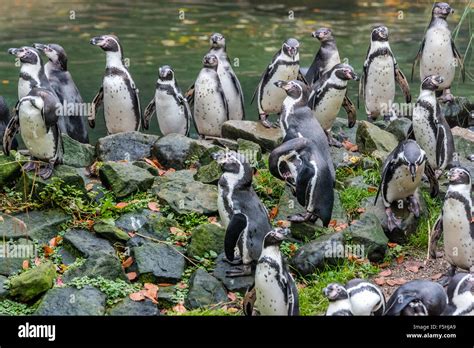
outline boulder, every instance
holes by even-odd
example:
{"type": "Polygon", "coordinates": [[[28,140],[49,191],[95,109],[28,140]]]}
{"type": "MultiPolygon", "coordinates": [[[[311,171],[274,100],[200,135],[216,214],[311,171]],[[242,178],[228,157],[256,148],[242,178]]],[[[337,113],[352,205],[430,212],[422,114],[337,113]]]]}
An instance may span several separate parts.
{"type": "Polygon", "coordinates": [[[96,288],[91,286],[86,286],[83,288],[79,289],[72,287],[60,287],[49,290],[43,298],[34,315],[43,316],[100,316],[105,314],[106,295],[96,288]]]}
{"type": "Polygon", "coordinates": [[[20,175],[21,171],[21,162],[16,161],[20,159],[20,155],[17,156],[15,151],[12,151],[9,157],[0,152],[0,187],[3,187],[17,179],[20,175]]]}
{"type": "Polygon", "coordinates": [[[178,303],[178,299],[176,297],[176,291],[177,287],[176,285],[172,285],[170,286],[160,286],[159,288],[158,303],[160,307],[160,308],[165,307],[167,308],[172,306],[178,303]]]}
{"type": "Polygon", "coordinates": [[[221,281],[228,290],[234,292],[238,292],[244,294],[247,290],[254,282],[254,278],[252,275],[237,277],[228,277],[226,274],[227,271],[232,269],[234,266],[225,261],[224,252],[218,256],[216,260],[216,264],[214,269],[213,276],[221,281]]]}
{"type": "Polygon", "coordinates": [[[150,174],[147,170],[137,167],[127,162],[106,162],[99,170],[99,175],[102,182],[105,187],[113,191],[118,198],[122,198],[139,191],[147,191],[152,185],[154,180],[154,176],[150,174]]]}
{"type": "Polygon", "coordinates": [[[79,229],[73,229],[67,231],[64,235],[63,240],[63,244],[67,249],[72,251],[76,255],[87,258],[93,255],[100,254],[115,255],[115,250],[111,244],[107,240],[97,237],[97,235],[91,232],[85,230],[79,229]]]}
{"type": "Polygon", "coordinates": [[[334,146],[330,146],[329,150],[335,169],[346,167],[356,167],[361,159],[361,154],[358,152],[347,151],[343,146],[339,148],[334,146]]]}
{"type": "Polygon", "coordinates": [[[128,232],[141,230],[140,229],[144,226],[151,220],[157,218],[161,217],[161,213],[152,211],[148,209],[145,209],[127,213],[120,216],[115,222],[116,227],[128,232]]]}
{"type": "Polygon", "coordinates": [[[151,149],[153,145],[159,138],[159,137],[155,135],[142,133],[137,131],[132,132],[127,132],[119,133],[100,138],[96,145],[96,150],[99,160],[104,161],[121,161],[119,160],[136,161],[145,158],[151,157],[151,149]]]}
{"type": "Polygon", "coordinates": [[[224,247],[225,229],[218,225],[214,224],[203,224],[195,227],[192,231],[191,241],[187,249],[187,254],[192,257],[203,257],[206,252],[213,251],[219,254],[224,251],[224,247]]]}
{"type": "Polygon", "coordinates": [[[248,140],[242,139],[237,139],[238,149],[238,153],[245,156],[245,157],[254,168],[262,158],[262,150],[260,145],[254,142],[248,140]]]}
{"type": "Polygon", "coordinates": [[[34,268],[26,271],[17,276],[12,277],[10,280],[10,295],[22,302],[26,302],[31,300],[48,290],[53,286],[56,275],[56,267],[51,261],[47,261],[34,268]]]}
{"type": "Polygon", "coordinates": [[[355,144],[356,140],[356,134],[358,123],[353,127],[351,128],[348,127],[348,123],[347,119],[339,117],[337,117],[332,126],[331,130],[333,135],[337,140],[343,142],[341,141],[347,140],[354,144],[355,144]]]}
{"type": "Polygon", "coordinates": [[[444,116],[450,127],[455,127],[457,126],[465,128],[472,125],[472,113],[474,110],[474,103],[470,102],[467,98],[463,97],[456,97],[453,103],[440,103],[441,111],[444,116]]]}
{"type": "Polygon", "coordinates": [[[234,140],[243,139],[251,141],[261,146],[261,148],[267,151],[270,151],[277,147],[283,140],[283,135],[280,128],[266,128],[259,121],[229,120],[222,125],[222,136],[234,140]]]}
{"type": "Polygon", "coordinates": [[[88,167],[94,162],[95,158],[95,149],[93,145],[87,144],[82,143],[71,138],[67,134],[62,134],[62,139],[63,147],[64,151],[62,161],[63,164],[74,167],[88,167]]]}
{"type": "Polygon", "coordinates": [[[3,276],[0,276],[0,300],[2,300],[8,297],[9,293],[9,290],[5,287],[7,286],[8,278],[3,276]]]}
{"type": "Polygon", "coordinates": [[[131,238],[126,232],[119,228],[115,226],[114,220],[108,221],[110,220],[100,220],[94,224],[94,231],[100,236],[109,240],[113,242],[125,242],[131,238]]]}
{"type": "Polygon", "coordinates": [[[394,135],[399,142],[400,142],[408,138],[409,132],[412,125],[412,121],[409,119],[405,117],[400,117],[391,122],[390,123],[386,129],[386,131],[394,135]]]}
{"type": "Polygon", "coordinates": [[[158,176],[159,175],[159,171],[156,167],[151,165],[144,161],[135,161],[131,164],[140,168],[147,170],[150,174],[154,176],[158,176]]]}
{"type": "Polygon", "coordinates": [[[217,184],[218,181],[222,174],[222,170],[220,166],[216,161],[213,161],[208,164],[200,167],[197,171],[197,172],[194,176],[194,180],[207,184],[217,184]]]}
{"type": "Polygon", "coordinates": [[[185,302],[186,307],[190,309],[205,307],[211,305],[222,303],[227,301],[227,295],[224,287],[221,282],[201,268],[198,268],[192,275],[189,282],[189,292],[185,302]]]}
{"type": "MultiPolygon", "coordinates": [[[[0,275],[5,276],[10,276],[22,270],[23,258],[1,257],[0,260],[0,275]]],[[[0,247],[3,247],[2,243],[1,245],[0,243],[0,247]]]]}
{"type": "Polygon", "coordinates": [[[98,277],[100,276],[106,279],[114,280],[118,279],[127,280],[126,276],[122,268],[120,261],[116,255],[104,254],[93,254],[87,258],[84,263],[77,267],[70,268],[63,274],[63,281],[67,282],[75,278],[88,276],[89,277],[98,277]]]}
{"type": "Polygon", "coordinates": [[[354,246],[361,247],[357,250],[363,250],[365,255],[356,255],[366,257],[373,262],[381,262],[384,258],[387,248],[388,239],[384,232],[379,220],[374,214],[366,213],[360,216],[359,220],[357,220],[345,231],[351,240],[351,244],[354,246]]]}
{"type": "Polygon", "coordinates": [[[375,125],[369,122],[365,121],[359,121],[359,124],[356,135],[356,142],[361,153],[369,155],[376,155],[379,157],[385,158],[399,143],[397,139],[393,134],[383,130],[375,125]]]}
{"type": "Polygon", "coordinates": [[[150,300],[146,299],[143,301],[134,301],[127,297],[111,308],[107,310],[107,315],[114,316],[156,316],[161,315],[157,306],[150,300]]]}

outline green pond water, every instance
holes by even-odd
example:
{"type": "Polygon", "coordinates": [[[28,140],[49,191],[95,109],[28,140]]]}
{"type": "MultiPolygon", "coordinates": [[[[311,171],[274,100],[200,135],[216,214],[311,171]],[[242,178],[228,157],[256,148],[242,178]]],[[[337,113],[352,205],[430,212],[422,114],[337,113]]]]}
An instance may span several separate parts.
{"type": "MultiPolygon", "coordinates": [[[[412,61],[416,54],[430,17],[432,1],[341,1],[255,1],[144,1],[81,0],[75,1],[41,0],[0,0],[0,92],[12,108],[17,99],[18,68],[14,65],[14,57],[6,53],[8,48],[30,45],[34,42],[57,43],[65,48],[69,57],[69,69],[85,101],[90,102],[99,88],[105,67],[105,55],[100,49],[89,44],[90,37],[113,32],[120,38],[125,56],[130,62],[130,71],[140,91],[142,111],[153,96],[158,67],[165,64],[173,66],[180,86],[184,90],[194,81],[200,69],[202,57],[208,50],[208,36],[213,32],[220,32],[226,36],[229,54],[232,59],[237,58],[239,65],[234,68],[241,82],[245,94],[247,119],[257,119],[256,105],[250,105],[251,97],[262,73],[281,44],[287,37],[294,37],[301,41],[301,66],[309,66],[319,45],[309,34],[318,27],[330,26],[335,34],[341,58],[347,58],[357,72],[361,72],[369,41],[371,26],[382,23],[389,27],[391,47],[402,70],[409,77],[412,61]]],[[[474,70],[472,54],[468,54],[465,61],[468,78],[464,84],[457,78],[452,89],[454,95],[474,97],[474,70]]],[[[471,3],[471,14],[463,21],[456,43],[462,53],[466,52],[474,23],[474,4],[471,3]]],[[[448,20],[451,30],[457,25],[469,1],[451,2],[455,12],[448,20]]],[[[98,117],[96,128],[91,131],[91,142],[105,135],[102,112],[98,117]]],[[[413,97],[417,97],[419,88],[418,69],[415,80],[411,85],[413,97]]],[[[357,84],[351,83],[349,89],[350,96],[355,102],[357,94],[357,84]]],[[[154,118],[149,133],[159,133],[157,123],[154,118]]],[[[366,118],[362,107],[358,113],[358,118],[366,118]]]]}

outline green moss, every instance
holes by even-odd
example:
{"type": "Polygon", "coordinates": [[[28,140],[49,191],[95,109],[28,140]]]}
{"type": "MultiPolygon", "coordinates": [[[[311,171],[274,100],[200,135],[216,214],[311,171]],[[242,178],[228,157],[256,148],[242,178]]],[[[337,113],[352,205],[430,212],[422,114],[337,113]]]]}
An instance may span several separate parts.
{"type": "Polygon", "coordinates": [[[11,300],[6,299],[1,301],[0,302],[0,315],[22,316],[31,314],[34,312],[34,308],[28,306],[24,304],[16,302],[11,300]]]}

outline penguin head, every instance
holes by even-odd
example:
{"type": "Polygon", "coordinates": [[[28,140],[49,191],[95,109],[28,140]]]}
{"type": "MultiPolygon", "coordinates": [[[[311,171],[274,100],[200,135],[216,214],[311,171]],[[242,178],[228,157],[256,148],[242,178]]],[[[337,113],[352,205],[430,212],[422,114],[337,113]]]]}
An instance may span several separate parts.
{"type": "Polygon", "coordinates": [[[461,272],[453,276],[447,288],[447,293],[450,303],[453,299],[454,298],[467,292],[470,293],[474,287],[474,275],[465,272],[461,272]]]}
{"type": "Polygon", "coordinates": [[[28,107],[36,109],[40,111],[40,112],[43,110],[44,106],[44,99],[39,96],[35,96],[29,95],[25,97],[24,97],[19,101],[19,105],[18,108],[20,108],[26,105],[28,105],[28,107]]]}
{"type": "Polygon", "coordinates": [[[208,68],[215,70],[217,70],[218,64],[218,59],[216,55],[212,54],[207,54],[203,59],[203,67],[208,68]]]}
{"type": "Polygon", "coordinates": [[[374,27],[371,34],[371,40],[374,41],[388,41],[388,29],[387,27],[383,25],[379,25],[379,26],[374,27]]]}
{"type": "Polygon", "coordinates": [[[428,75],[422,82],[421,89],[425,90],[436,91],[439,87],[444,81],[443,77],[439,75],[428,75]]]}
{"type": "Polygon", "coordinates": [[[359,80],[359,78],[352,67],[350,65],[341,63],[333,67],[332,72],[332,73],[336,75],[339,79],[347,81],[348,80],[359,80]]]}
{"type": "Polygon", "coordinates": [[[279,228],[275,228],[267,233],[264,238],[264,243],[263,247],[265,248],[271,246],[279,246],[289,233],[289,229],[285,228],[281,228],[277,227],[279,228]]]}
{"type": "Polygon", "coordinates": [[[61,67],[64,71],[67,70],[67,56],[65,51],[63,47],[57,44],[49,44],[33,43],[33,47],[44,53],[52,63],[61,67]]]}
{"type": "Polygon", "coordinates": [[[449,16],[447,15],[454,13],[454,10],[450,7],[448,3],[442,2],[435,2],[433,6],[432,13],[432,17],[445,19],[449,16]]]}
{"type": "Polygon", "coordinates": [[[305,103],[307,102],[309,93],[308,88],[303,82],[295,80],[287,81],[279,80],[274,83],[275,86],[284,89],[287,95],[293,99],[301,99],[305,103]]]}
{"type": "Polygon", "coordinates": [[[401,151],[398,156],[398,160],[409,168],[410,174],[414,183],[416,177],[419,166],[425,162],[427,158],[426,154],[414,140],[408,140],[403,143],[401,151]]]}
{"type": "Polygon", "coordinates": [[[296,60],[296,58],[299,52],[299,41],[293,38],[290,38],[284,42],[282,46],[282,49],[283,53],[294,60],[296,60]]]}
{"type": "Polygon", "coordinates": [[[319,40],[321,43],[329,41],[334,40],[333,34],[331,29],[327,28],[321,28],[312,33],[312,37],[313,37],[319,40]]]}
{"type": "Polygon", "coordinates": [[[159,68],[159,80],[162,81],[170,81],[174,80],[174,72],[172,68],[168,65],[164,65],[159,68]]]}
{"type": "Polygon", "coordinates": [[[467,185],[471,186],[471,178],[470,173],[466,168],[462,167],[454,167],[449,170],[448,175],[449,184],[452,185],[467,185]]]}
{"type": "Polygon", "coordinates": [[[236,174],[240,172],[241,168],[245,166],[245,163],[249,164],[244,155],[233,151],[220,151],[211,155],[221,167],[224,172],[228,172],[236,174]]]}
{"type": "Polygon", "coordinates": [[[12,48],[8,49],[8,53],[18,58],[22,63],[27,64],[38,65],[42,65],[42,61],[40,57],[39,53],[35,48],[26,46],[22,46],[24,47],[16,48],[12,48]]]}
{"type": "Polygon", "coordinates": [[[347,291],[343,285],[336,283],[329,283],[323,290],[324,294],[328,299],[331,302],[337,301],[350,298],[349,297],[349,295],[347,291]]]}
{"type": "Polygon", "coordinates": [[[222,34],[218,33],[213,33],[210,37],[210,43],[212,48],[226,48],[226,43],[225,38],[222,34]]]}
{"type": "Polygon", "coordinates": [[[119,41],[118,37],[114,35],[104,35],[96,37],[95,37],[90,40],[90,44],[94,45],[99,47],[106,52],[120,53],[121,56],[123,56],[122,48],[119,41]]]}

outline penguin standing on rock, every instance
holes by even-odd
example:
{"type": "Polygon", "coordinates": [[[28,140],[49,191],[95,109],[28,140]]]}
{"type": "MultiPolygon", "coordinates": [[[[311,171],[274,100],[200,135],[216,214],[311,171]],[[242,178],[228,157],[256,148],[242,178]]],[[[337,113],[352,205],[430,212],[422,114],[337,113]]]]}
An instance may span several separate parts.
{"type": "Polygon", "coordinates": [[[455,275],[450,282],[447,289],[447,293],[449,301],[446,309],[442,315],[455,316],[474,316],[474,296],[472,292],[474,289],[474,275],[462,272],[455,275]]]}
{"type": "Polygon", "coordinates": [[[155,95],[146,108],[144,112],[144,128],[148,130],[150,118],[156,112],[157,117],[160,130],[163,135],[174,133],[181,134],[187,136],[190,128],[191,112],[187,99],[183,96],[175,78],[173,69],[166,65],[159,68],[159,76],[156,85],[155,95]]]}
{"type": "Polygon", "coordinates": [[[295,316],[299,315],[299,309],[298,294],[294,279],[289,272],[281,253],[279,247],[281,243],[289,232],[287,229],[275,228],[266,234],[264,239],[262,252],[257,264],[255,274],[255,282],[254,286],[250,288],[245,297],[244,302],[244,311],[246,315],[253,315],[253,303],[260,315],[276,315],[295,316]],[[246,301],[250,296],[254,300],[246,301]]]}
{"type": "Polygon", "coordinates": [[[222,169],[223,173],[218,182],[218,199],[217,204],[220,217],[226,230],[224,245],[226,258],[231,263],[243,265],[229,271],[227,275],[232,277],[252,274],[252,265],[257,262],[262,251],[263,241],[268,232],[272,229],[267,210],[258,197],[252,186],[253,171],[248,161],[244,156],[231,151],[217,153],[213,156],[222,169]],[[236,247],[241,260],[234,260],[236,247]]]}
{"type": "Polygon", "coordinates": [[[363,69],[363,74],[359,84],[359,94],[363,96],[365,103],[365,109],[369,120],[376,120],[381,114],[386,119],[393,119],[397,117],[396,112],[391,106],[394,101],[395,95],[395,82],[397,82],[405,95],[406,104],[411,102],[411,96],[408,82],[406,78],[399,68],[389,44],[388,39],[388,29],[384,26],[377,26],[372,30],[371,41],[363,69]]]}
{"type": "Polygon", "coordinates": [[[332,283],[323,289],[324,295],[329,299],[329,305],[326,312],[325,316],[353,316],[349,294],[344,286],[340,284],[336,283],[332,283]]]}
{"type": "Polygon", "coordinates": [[[266,69],[256,89],[252,99],[252,103],[256,97],[260,119],[263,125],[268,128],[273,126],[267,119],[269,114],[275,113],[280,114],[282,104],[286,96],[285,92],[274,84],[280,80],[287,81],[300,79],[298,80],[306,81],[300,71],[299,56],[299,43],[295,38],[290,38],[283,43],[282,47],[274,56],[270,64],[266,69]]]}
{"type": "Polygon", "coordinates": [[[44,67],[45,73],[50,83],[52,88],[57,95],[62,106],[62,117],[59,118],[59,125],[62,132],[68,135],[72,138],[82,143],[89,143],[88,135],[86,114],[82,113],[83,100],[69,72],[67,67],[68,59],[65,50],[60,45],[52,44],[45,45],[37,43],[33,46],[42,52],[47,56],[49,60],[44,67]],[[72,111],[69,110],[72,105],[72,111]]]}
{"type": "Polygon", "coordinates": [[[378,315],[382,315],[385,310],[385,297],[382,291],[375,285],[361,279],[352,279],[347,283],[345,287],[349,295],[350,302],[353,315],[363,316],[378,315]]]}
{"type": "Polygon", "coordinates": [[[463,82],[465,79],[465,74],[463,60],[453,41],[447,22],[447,17],[455,11],[446,2],[435,2],[433,6],[431,20],[419,50],[412,67],[412,81],[416,63],[420,60],[420,80],[422,81],[427,77],[431,75],[440,75],[445,79],[437,87],[437,96],[442,96],[442,101],[453,101],[453,97],[450,91],[451,86],[454,79],[456,66],[460,66],[463,82]]]}
{"type": "Polygon", "coordinates": [[[90,44],[100,47],[106,54],[106,69],[100,90],[94,98],[93,102],[92,113],[89,117],[89,125],[94,129],[96,112],[103,102],[105,123],[108,134],[114,134],[122,132],[139,131],[141,124],[141,111],[138,90],[130,74],[123,61],[123,53],[122,48],[117,37],[113,35],[102,35],[104,36],[95,37],[90,40],[90,44]]]}
{"type": "Polygon", "coordinates": [[[335,39],[333,35],[332,30],[328,28],[321,28],[316,31],[312,33],[312,37],[318,39],[321,43],[321,45],[305,77],[310,86],[314,84],[320,77],[331,69],[331,68],[340,63],[340,58],[335,39]]]}
{"type": "Polygon", "coordinates": [[[229,112],[229,120],[241,120],[245,119],[244,100],[243,92],[239,81],[232,68],[226,50],[226,44],[225,37],[221,34],[215,33],[211,35],[210,40],[211,47],[208,53],[216,55],[219,61],[217,71],[228,106],[229,112]]]}
{"type": "Polygon", "coordinates": [[[426,154],[414,140],[405,140],[398,145],[388,156],[383,165],[382,179],[376,196],[375,203],[377,202],[379,196],[381,194],[387,217],[387,226],[390,232],[400,227],[401,222],[394,214],[391,208],[393,202],[408,200],[408,208],[418,219],[420,212],[419,204],[414,195],[422,180],[423,174],[426,174],[430,183],[431,196],[435,197],[439,190],[438,183],[435,177],[434,172],[427,160],[426,154]]]}

